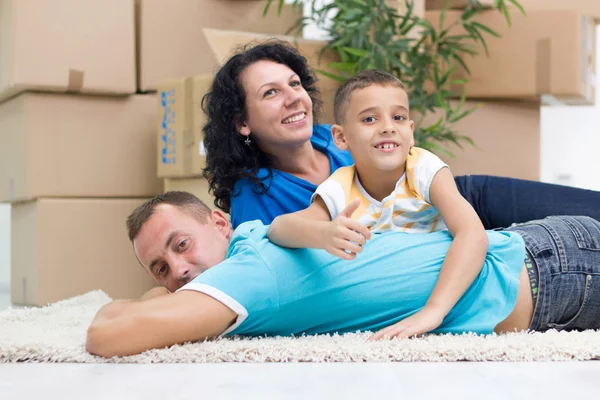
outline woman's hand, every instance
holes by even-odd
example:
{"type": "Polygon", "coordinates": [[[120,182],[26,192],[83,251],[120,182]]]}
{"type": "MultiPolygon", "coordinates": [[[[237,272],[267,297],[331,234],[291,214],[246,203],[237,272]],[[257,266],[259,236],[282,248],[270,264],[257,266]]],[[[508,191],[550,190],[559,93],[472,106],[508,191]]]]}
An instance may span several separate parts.
{"type": "Polygon", "coordinates": [[[351,219],[352,213],[357,209],[360,204],[360,199],[355,199],[343,210],[339,214],[334,220],[326,224],[322,232],[322,248],[333,255],[346,260],[351,260],[356,258],[356,254],[362,251],[362,247],[371,237],[371,233],[368,228],[357,221],[351,219]]]}

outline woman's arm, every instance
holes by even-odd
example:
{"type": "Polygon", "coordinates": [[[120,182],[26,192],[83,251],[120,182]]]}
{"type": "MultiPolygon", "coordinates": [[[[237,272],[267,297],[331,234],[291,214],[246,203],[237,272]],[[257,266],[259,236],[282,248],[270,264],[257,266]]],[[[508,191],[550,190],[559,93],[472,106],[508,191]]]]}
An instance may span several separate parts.
{"type": "Polygon", "coordinates": [[[89,353],[105,357],[133,355],[154,348],[160,348],[186,342],[213,338],[224,332],[237,319],[237,314],[222,303],[207,295],[194,291],[186,290],[170,294],[163,295],[144,300],[118,300],[108,304],[100,309],[87,331],[86,349],[89,353]]]}

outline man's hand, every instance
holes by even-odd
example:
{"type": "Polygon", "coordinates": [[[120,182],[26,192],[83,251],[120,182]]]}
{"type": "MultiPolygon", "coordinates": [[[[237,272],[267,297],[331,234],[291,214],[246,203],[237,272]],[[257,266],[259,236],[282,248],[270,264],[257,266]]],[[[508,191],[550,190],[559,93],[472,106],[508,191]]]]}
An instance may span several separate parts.
{"type": "Polygon", "coordinates": [[[351,219],[352,213],[357,209],[360,204],[360,199],[355,199],[343,210],[339,214],[334,220],[328,223],[322,233],[322,248],[333,255],[346,260],[351,260],[356,258],[356,254],[362,251],[362,247],[371,236],[371,233],[368,228],[357,221],[351,219]]]}
{"type": "Polygon", "coordinates": [[[395,324],[376,332],[369,340],[374,341],[384,338],[405,338],[427,333],[437,328],[442,322],[445,315],[439,310],[431,307],[429,308],[425,307],[425,308],[405,319],[395,324]]]}

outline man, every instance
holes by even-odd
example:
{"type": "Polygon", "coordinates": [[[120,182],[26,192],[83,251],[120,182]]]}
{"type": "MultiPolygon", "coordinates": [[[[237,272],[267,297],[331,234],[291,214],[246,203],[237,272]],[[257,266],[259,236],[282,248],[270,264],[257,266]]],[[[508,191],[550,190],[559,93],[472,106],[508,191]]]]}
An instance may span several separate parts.
{"type": "MultiPolygon", "coordinates": [[[[139,261],[165,289],[155,289],[139,300],[117,300],[103,307],[89,328],[86,347],[89,352],[106,357],[139,353],[148,349],[231,334],[250,335],[282,335],[381,330],[375,338],[385,335],[404,337],[413,335],[410,325],[384,329],[413,314],[423,307],[436,282],[443,260],[453,238],[446,232],[418,234],[388,233],[374,236],[353,261],[342,260],[322,250],[282,248],[273,244],[266,238],[267,227],[258,222],[243,223],[234,233],[224,213],[209,210],[196,196],[183,192],[168,192],[147,202],[133,212],[127,222],[130,238],[139,261]]],[[[565,303],[575,305],[583,299],[583,320],[567,315],[555,315],[544,306],[544,315],[534,315],[531,286],[523,264],[525,249],[521,235],[513,232],[488,232],[490,246],[481,272],[434,332],[469,332],[486,333],[527,329],[548,330],[547,315],[555,325],[566,319],[570,320],[567,328],[582,329],[600,326],[600,311],[599,297],[578,296],[578,288],[598,291],[598,282],[584,279],[580,286],[569,281],[569,292],[559,286],[537,294],[544,304],[559,291],[565,296],[573,293],[573,298],[563,299],[565,303]]],[[[555,243],[535,224],[518,228],[537,249],[555,243]]],[[[568,255],[578,268],[589,267],[600,271],[600,251],[578,259],[574,253],[568,255]]],[[[596,235],[590,243],[600,243],[600,224],[588,218],[567,221],[585,227],[585,232],[596,235]]],[[[557,218],[549,222],[558,233],[579,229],[574,237],[581,238],[584,231],[577,227],[561,230],[565,222],[557,218]]],[[[565,237],[562,244],[568,251],[575,252],[580,242],[565,237]]],[[[550,271],[539,269],[540,282],[549,277],[550,271]]],[[[554,258],[543,261],[543,265],[553,266],[554,258]]]]}

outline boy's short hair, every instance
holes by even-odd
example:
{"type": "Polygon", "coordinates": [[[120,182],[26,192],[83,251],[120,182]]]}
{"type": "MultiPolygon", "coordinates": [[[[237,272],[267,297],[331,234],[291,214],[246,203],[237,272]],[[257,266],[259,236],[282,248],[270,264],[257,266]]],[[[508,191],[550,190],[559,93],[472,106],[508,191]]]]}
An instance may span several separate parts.
{"type": "Polygon", "coordinates": [[[342,124],[345,119],[345,115],[347,111],[351,95],[354,91],[374,85],[380,85],[384,86],[389,85],[397,86],[398,88],[405,89],[404,85],[398,78],[391,74],[377,69],[370,69],[361,72],[351,77],[338,88],[335,95],[334,104],[334,116],[336,124],[342,124]]]}

